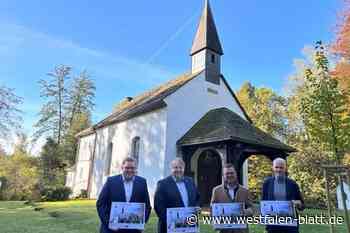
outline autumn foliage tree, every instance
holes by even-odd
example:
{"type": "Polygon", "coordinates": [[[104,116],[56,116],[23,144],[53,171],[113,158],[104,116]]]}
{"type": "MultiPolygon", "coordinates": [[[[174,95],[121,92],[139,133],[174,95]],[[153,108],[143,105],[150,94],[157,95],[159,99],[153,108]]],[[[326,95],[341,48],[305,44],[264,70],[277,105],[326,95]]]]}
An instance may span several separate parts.
{"type": "MultiPolygon", "coordinates": [[[[340,13],[340,18],[339,16],[335,40],[331,46],[332,50],[331,51],[335,54],[337,62],[335,68],[331,73],[332,76],[337,79],[339,83],[339,87],[344,91],[350,91],[350,0],[344,0],[344,4],[343,9],[340,13]]],[[[350,105],[348,105],[348,110],[350,113],[350,105]]]]}
{"type": "Polygon", "coordinates": [[[337,25],[336,38],[332,46],[332,51],[337,55],[341,57],[346,59],[348,62],[350,59],[350,1],[348,0],[344,0],[344,5],[343,9],[340,13],[340,17],[339,17],[337,25]]]}
{"type": "MultiPolygon", "coordinates": [[[[286,104],[286,99],[276,94],[272,89],[261,87],[262,88],[254,87],[250,82],[245,82],[236,94],[240,102],[243,106],[252,120],[254,125],[268,133],[280,139],[285,133],[285,124],[284,111],[286,104]]],[[[271,160],[262,155],[254,155],[248,158],[249,186],[250,190],[254,196],[254,199],[260,199],[262,183],[265,178],[271,175],[271,160]]]]}

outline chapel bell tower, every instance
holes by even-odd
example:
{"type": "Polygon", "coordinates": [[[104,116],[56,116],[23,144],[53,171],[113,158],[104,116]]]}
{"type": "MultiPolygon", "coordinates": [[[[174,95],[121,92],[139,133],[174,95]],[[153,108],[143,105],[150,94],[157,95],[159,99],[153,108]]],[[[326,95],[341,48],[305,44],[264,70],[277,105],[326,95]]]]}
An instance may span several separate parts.
{"type": "Polygon", "coordinates": [[[204,69],[205,69],[205,76],[207,81],[216,84],[220,84],[221,64],[221,56],[223,55],[223,51],[216,28],[213,16],[210,7],[209,0],[205,0],[205,4],[191,49],[190,55],[192,59],[192,73],[195,73],[204,69]]]}

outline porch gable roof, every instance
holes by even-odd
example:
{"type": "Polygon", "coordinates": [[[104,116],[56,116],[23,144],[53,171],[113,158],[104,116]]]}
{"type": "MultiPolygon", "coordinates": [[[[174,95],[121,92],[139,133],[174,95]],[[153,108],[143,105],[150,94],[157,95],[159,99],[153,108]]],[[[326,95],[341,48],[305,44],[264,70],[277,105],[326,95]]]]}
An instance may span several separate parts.
{"type": "Polygon", "coordinates": [[[182,146],[214,142],[228,140],[232,140],[245,143],[284,151],[285,152],[293,152],[297,151],[293,147],[289,146],[258,128],[232,111],[226,108],[219,108],[211,110],[204,115],[183,137],[178,140],[177,144],[182,146]]]}

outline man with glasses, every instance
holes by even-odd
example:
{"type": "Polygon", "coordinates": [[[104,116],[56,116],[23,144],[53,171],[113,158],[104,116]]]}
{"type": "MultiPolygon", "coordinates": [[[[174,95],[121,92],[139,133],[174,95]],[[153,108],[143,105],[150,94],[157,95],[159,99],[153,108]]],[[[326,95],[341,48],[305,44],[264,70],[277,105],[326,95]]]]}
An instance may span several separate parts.
{"type": "Polygon", "coordinates": [[[108,228],[110,216],[112,202],[128,202],[145,203],[145,222],[147,222],[150,214],[151,210],[149,195],[146,180],[141,177],[136,175],[136,163],[135,159],[131,157],[126,157],[122,162],[122,174],[114,176],[108,177],[108,178],[102,189],[96,204],[99,217],[101,222],[100,233],[139,233],[142,231],[136,230],[130,230],[126,229],[112,230],[108,228]]]}

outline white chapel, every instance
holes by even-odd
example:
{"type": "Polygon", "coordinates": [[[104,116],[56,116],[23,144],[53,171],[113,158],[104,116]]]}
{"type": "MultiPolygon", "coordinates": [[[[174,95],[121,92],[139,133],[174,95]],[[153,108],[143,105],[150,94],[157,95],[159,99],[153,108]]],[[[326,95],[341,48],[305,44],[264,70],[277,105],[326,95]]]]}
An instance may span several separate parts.
{"type": "Polygon", "coordinates": [[[239,180],[243,185],[247,185],[248,174],[246,161],[249,156],[256,154],[262,154],[272,159],[279,157],[286,157],[294,149],[255,127],[236,97],[222,73],[221,62],[223,51],[216,28],[209,2],[206,1],[193,42],[190,53],[191,61],[191,70],[176,78],[153,89],[134,97],[128,97],[119,104],[114,112],[96,124],[78,134],[78,150],[75,164],[68,173],[66,185],[72,188],[74,196],[80,195],[81,190],[86,190],[90,198],[97,198],[102,187],[107,177],[120,173],[121,161],[127,156],[133,156],[138,162],[138,175],[146,178],[151,198],[153,196],[157,182],[170,174],[170,161],[177,157],[182,157],[186,164],[185,175],[192,177],[196,183],[201,194],[201,205],[207,205],[210,201],[211,189],[222,182],[222,165],[227,162],[233,163],[238,171],[239,180]]]}

